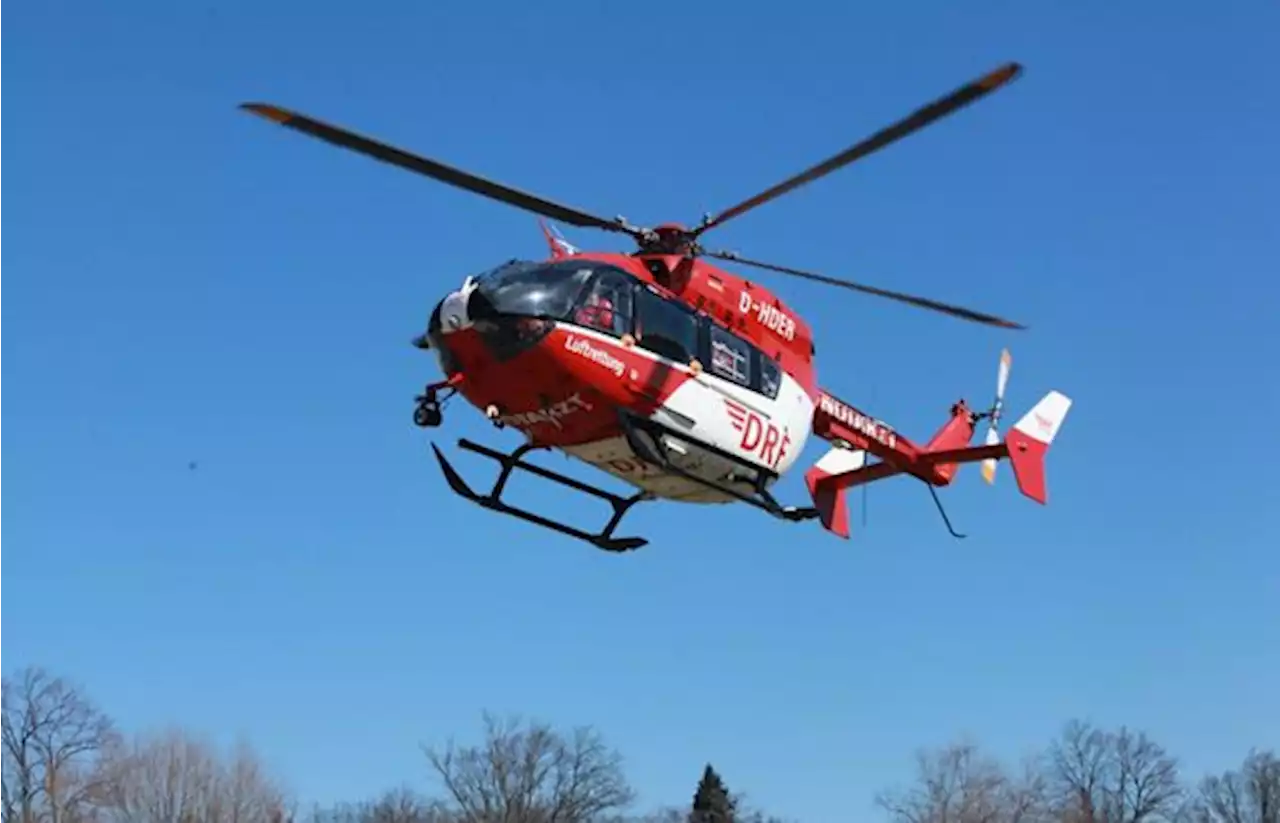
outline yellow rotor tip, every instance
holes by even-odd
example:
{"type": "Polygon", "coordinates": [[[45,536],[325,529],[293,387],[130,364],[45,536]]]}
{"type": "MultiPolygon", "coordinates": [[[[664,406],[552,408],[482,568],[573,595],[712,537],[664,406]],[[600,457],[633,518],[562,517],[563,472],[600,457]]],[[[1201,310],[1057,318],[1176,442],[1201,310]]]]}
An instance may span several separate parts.
{"type": "Polygon", "coordinates": [[[978,85],[985,89],[991,89],[1008,82],[1017,77],[1022,72],[1022,66],[1016,62],[1012,62],[988,74],[979,81],[978,85]]]}
{"type": "Polygon", "coordinates": [[[284,124],[294,116],[289,112],[274,105],[259,103],[245,103],[240,105],[240,108],[275,122],[284,124]]]}

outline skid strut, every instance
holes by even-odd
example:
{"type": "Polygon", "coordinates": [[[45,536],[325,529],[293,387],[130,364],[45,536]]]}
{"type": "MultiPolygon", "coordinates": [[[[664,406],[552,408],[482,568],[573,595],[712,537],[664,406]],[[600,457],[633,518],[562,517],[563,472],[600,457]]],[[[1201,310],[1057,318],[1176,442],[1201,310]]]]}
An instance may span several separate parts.
{"type": "Polygon", "coordinates": [[[488,495],[477,494],[446,459],[440,449],[432,442],[432,449],[452,490],[459,495],[487,509],[512,516],[588,542],[600,549],[612,552],[626,552],[647,545],[647,539],[638,537],[612,537],[613,533],[623,517],[635,504],[653,498],[649,492],[641,492],[629,497],[623,497],[572,478],[522,460],[525,454],[540,447],[531,443],[523,444],[509,454],[498,451],[465,439],[460,439],[457,446],[494,460],[500,464],[501,471],[488,495]],[[520,469],[572,489],[604,499],[613,506],[613,515],[601,531],[594,534],[505,503],[500,498],[514,469],[520,469]]]}

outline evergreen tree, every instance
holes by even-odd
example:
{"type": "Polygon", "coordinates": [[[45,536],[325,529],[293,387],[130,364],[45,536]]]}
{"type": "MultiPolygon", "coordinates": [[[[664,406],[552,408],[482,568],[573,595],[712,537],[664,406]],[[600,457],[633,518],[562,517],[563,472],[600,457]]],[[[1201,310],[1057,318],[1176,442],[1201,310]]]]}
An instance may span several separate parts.
{"type": "Polygon", "coordinates": [[[723,780],[708,762],[705,768],[694,796],[691,812],[688,818],[688,823],[735,823],[735,804],[723,780]]]}

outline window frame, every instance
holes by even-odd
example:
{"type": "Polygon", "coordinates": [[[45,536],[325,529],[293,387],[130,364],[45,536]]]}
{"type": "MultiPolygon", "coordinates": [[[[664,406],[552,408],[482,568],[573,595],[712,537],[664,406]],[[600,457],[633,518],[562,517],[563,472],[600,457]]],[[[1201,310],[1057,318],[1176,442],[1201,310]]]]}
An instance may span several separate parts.
{"type": "MultiPolygon", "coordinates": [[[[633,284],[631,294],[631,315],[628,319],[629,333],[636,337],[635,346],[656,357],[688,368],[695,359],[702,365],[702,373],[737,388],[748,390],[768,400],[776,400],[779,396],[786,373],[780,362],[769,356],[752,341],[729,327],[719,322],[704,310],[696,309],[679,299],[675,299],[649,284],[629,278],[633,284]],[[690,352],[690,359],[683,363],[643,346],[643,335],[635,335],[640,323],[643,300],[653,300],[667,308],[680,311],[694,320],[695,346],[690,352]],[[711,367],[712,362],[713,328],[717,334],[725,335],[744,347],[747,353],[747,382],[743,383],[719,374],[711,367]],[[766,365],[777,372],[776,389],[771,393],[765,390],[764,375],[766,365]]],[[[604,267],[596,276],[612,271],[628,276],[626,272],[613,267],[604,267]]],[[[593,278],[583,290],[585,295],[594,283],[593,278]]]]}
{"type": "Polygon", "coordinates": [[[634,275],[612,264],[599,264],[586,281],[575,298],[569,318],[564,321],[573,326],[618,339],[624,336],[634,337],[638,312],[638,304],[637,295],[639,284],[634,275]],[[577,311],[583,308],[583,302],[601,280],[611,276],[625,282],[622,291],[626,291],[630,303],[629,311],[623,312],[615,309],[615,316],[622,316],[624,319],[622,332],[607,331],[596,326],[577,323],[573,318],[577,311]]]}
{"type": "Polygon", "coordinates": [[[672,299],[651,285],[644,282],[633,292],[632,307],[631,333],[635,340],[636,347],[664,360],[687,367],[691,366],[694,361],[705,362],[705,354],[707,347],[707,335],[703,322],[705,315],[682,301],[672,299]],[[651,300],[669,309],[679,311],[692,320],[692,347],[688,349],[688,358],[682,362],[644,346],[644,331],[640,323],[643,300],[651,300]]]}
{"type": "Polygon", "coordinates": [[[704,373],[735,387],[749,390],[769,400],[776,400],[780,392],[785,373],[780,363],[767,355],[749,339],[737,333],[731,328],[717,321],[707,313],[700,311],[698,313],[702,329],[699,359],[706,364],[704,373]],[[735,340],[745,347],[748,354],[748,381],[744,383],[722,376],[711,369],[712,357],[712,329],[735,340]],[[766,363],[777,371],[777,386],[772,393],[765,391],[763,371],[766,363]]]}
{"type": "Polygon", "coordinates": [[[755,348],[750,342],[713,322],[704,322],[706,341],[706,356],[705,363],[706,371],[713,376],[742,388],[752,388],[756,381],[757,359],[755,348]],[[717,334],[736,343],[745,354],[743,360],[744,380],[722,374],[715,366],[715,347],[717,334]]]}
{"type": "Polygon", "coordinates": [[[753,372],[753,390],[770,400],[776,400],[780,392],[786,374],[780,362],[770,357],[757,347],[753,346],[756,362],[753,372]],[[764,382],[764,368],[766,363],[775,370],[777,374],[776,385],[772,393],[765,391],[764,382]]]}

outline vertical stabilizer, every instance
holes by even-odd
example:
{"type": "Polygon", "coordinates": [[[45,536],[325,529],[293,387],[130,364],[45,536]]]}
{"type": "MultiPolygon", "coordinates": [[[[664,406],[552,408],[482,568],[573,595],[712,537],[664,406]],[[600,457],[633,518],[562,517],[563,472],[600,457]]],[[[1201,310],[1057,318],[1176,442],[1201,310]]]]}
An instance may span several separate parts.
{"type": "Polygon", "coordinates": [[[1025,415],[1011,429],[1005,439],[1009,455],[1009,459],[1019,490],[1028,497],[1042,504],[1047,502],[1044,462],[1044,456],[1059,431],[1072,403],[1070,398],[1058,391],[1050,391],[1025,415]]]}

